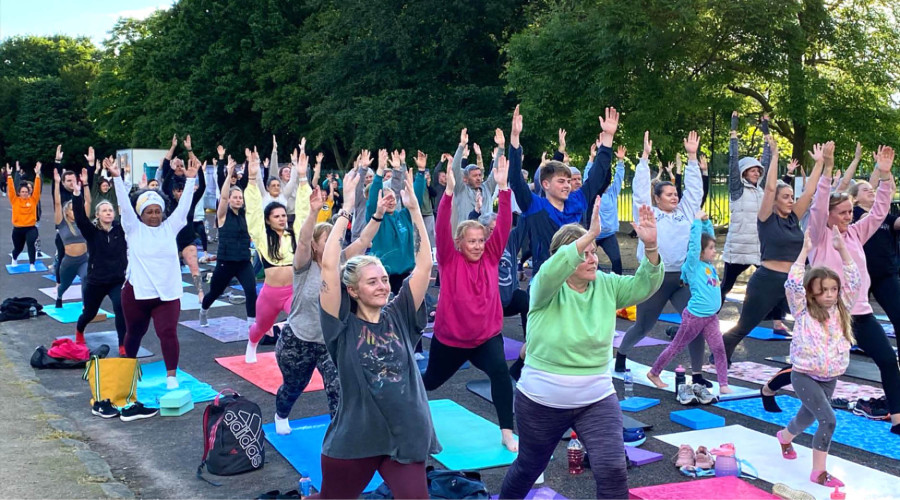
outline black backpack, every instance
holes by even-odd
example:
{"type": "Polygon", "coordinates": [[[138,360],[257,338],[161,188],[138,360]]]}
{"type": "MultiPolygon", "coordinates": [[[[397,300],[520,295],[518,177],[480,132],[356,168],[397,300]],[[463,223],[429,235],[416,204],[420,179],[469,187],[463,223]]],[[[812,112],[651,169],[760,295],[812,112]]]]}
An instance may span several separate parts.
{"type": "Polygon", "coordinates": [[[4,300],[0,306],[0,322],[13,320],[30,319],[30,308],[33,307],[37,310],[37,315],[41,315],[43,306],[35,299],[31,297],[12,297],[4,300]]]}
{"type": "MultiPolygon", "coordinates": [[[[429,494],[431,499],[489,499],[490,495],[485,484],[482,482],[480,473],[471,471],[437,470],[432,466],[426,468],[429,494]]],[[[368,499],[394,499],[393,495],[386,483],[382,483],[377,489],[364,497],[368,499]]]]}
{"type": "Polygon", "coordinates": [[[259,406],[230,389],[226,389],[218,394],[213,402],[206,407],[203,417],[203,428],[204,448],[202,461],[197,470],[197,477],[214,485],[220,485],[204,478],[201,471],[205,464],[209,473],[223,476],[234,475],[263,468],[265,455],[261,412],[259,406]],[[223,395],[226,391],[231,394],[223,395]]]}

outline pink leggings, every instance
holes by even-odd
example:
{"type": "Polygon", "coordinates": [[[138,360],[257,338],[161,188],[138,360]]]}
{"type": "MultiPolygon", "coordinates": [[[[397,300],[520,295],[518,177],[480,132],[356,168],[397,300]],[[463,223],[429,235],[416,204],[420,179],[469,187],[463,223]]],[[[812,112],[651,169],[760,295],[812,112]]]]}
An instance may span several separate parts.
{"type": "Polygon", "coordinates": [[[264,284],[257,298],[256,305],[256,319],[254,324],[249,328],[249,338],[251,342],[255,344],[259,342],[266,333],[274,324],[280,311],[284,311],[288,315],[291,306],[293,289],[292,285],[277,287],[264,284]]]}

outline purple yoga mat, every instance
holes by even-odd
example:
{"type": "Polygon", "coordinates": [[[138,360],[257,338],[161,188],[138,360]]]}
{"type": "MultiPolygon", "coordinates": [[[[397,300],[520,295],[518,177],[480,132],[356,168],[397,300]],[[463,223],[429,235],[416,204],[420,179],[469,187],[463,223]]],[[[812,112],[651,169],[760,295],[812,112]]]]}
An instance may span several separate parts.
{"type": "MultiPolygon", "coordinates": [[[[507,361],[514,360],[518,359],[519,355],[523,342],[505,337],[503,337],[505,358],[507,361]]],[[[433,338],[433,332],[425,332],[422,337],[433,338]]]]}
{"type": "MultiPolygon", "coordinates": [[[[525,497],[526,500],[569,500],[549,487],[540,487],[542,488],[532,489],[525,497]]],[[[492,495],[490,499],[498,499],[500,495],[492,495]]]]}
{"type": "MultiPolygon", "coordinates": [[[[643,337],[634,347],[639,347],[661,345],[667,345],[671,342],[651,337],[643,337]]],[[[619,347],[624,337],[624,332],[620,331],[616,331],[613,345],[617,348],[619,347]]]]}
{"type": "Polygon", "coordinates": [[[658,461],[663,460],[663,455],[655,452],[638,448],[637,447],[625,446],[625,450],[628,457],[634,463],[639,466],[658,461]]]}

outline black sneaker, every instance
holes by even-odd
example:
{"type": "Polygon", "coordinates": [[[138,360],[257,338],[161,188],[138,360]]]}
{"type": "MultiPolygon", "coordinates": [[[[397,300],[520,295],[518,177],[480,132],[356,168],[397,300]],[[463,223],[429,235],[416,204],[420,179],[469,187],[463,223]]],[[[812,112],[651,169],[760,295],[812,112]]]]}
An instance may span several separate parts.
{"type": "Polygon", "coordinates": [[[624,373],[626,369],[626,362],[627,358],[626,355],[619,353],[616,354],[615,362],[614,371],[620,373],[624,373]]]}
{"type": "Polygon", "coordinates": [[[858,400],[853,409],[853,413],[874,420],[887,420],[890,416],[885,404],[884,406],[879,400],[874,398],[863,400],[858,400]]]}
{"type": "Polygon", "coordinates": [[[120,416],[119,410],[113,405],[109,399],[101,401],[96,401],[93,405],[91,410],[93,415],[106,419],[120,416]]]}
{"type": "Polygon", "coordinates": [[[850,405],[849,404],[849,400],[842,398],[831,398],[831,407],[834,409],[848,410],[850,405]]]}
{"type": "Polygon", "coordinates": [[[159,410],[147,408],[139,402],[136,402],[128,407],[121,410],[120,419],[123,421],[132,421],[152,417],[158,414],[159,410]]]}

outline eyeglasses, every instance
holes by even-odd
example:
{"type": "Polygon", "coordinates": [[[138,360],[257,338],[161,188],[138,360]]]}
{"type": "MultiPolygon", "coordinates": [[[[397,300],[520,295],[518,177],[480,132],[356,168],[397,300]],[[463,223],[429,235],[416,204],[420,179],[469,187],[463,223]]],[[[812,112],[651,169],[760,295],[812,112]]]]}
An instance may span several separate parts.
{"type": "Polygon", "coordinates": [[[849,199],[850,197],[849,193],[845,192],[846,191],[842,191],[840,192],[834,192],[830,194],[830,197],[834,199],[839,199],[843,200],[845,199],[849,199]]]}

